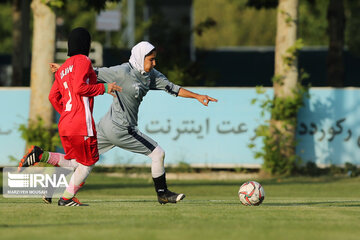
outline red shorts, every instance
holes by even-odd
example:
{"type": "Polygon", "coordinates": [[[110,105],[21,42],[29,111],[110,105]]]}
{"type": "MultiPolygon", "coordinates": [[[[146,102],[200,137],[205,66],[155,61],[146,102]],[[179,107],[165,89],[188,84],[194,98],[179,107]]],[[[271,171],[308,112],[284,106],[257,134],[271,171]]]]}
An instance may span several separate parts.
{"type": "Polygon", "coordinates": [[[65,159],[74,159],[78,162],[84,165],[89,166],[93,165],[94,164],[99,160],[99,156],[97,144],[97,139],[95,136],[91,137],[79,136],[60,136],[61,140],[65,153],[65,159]]]}

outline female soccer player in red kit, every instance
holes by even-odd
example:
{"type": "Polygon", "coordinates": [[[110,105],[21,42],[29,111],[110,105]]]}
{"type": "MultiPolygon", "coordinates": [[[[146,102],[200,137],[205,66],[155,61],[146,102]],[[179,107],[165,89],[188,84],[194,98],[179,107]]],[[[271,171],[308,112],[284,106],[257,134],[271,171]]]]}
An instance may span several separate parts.
{"type": "Polygon", "coordinates": [[[76,28],[70,33],[68,41],[68,56],[70,56],[55,74],[55,79],[49,95],[49,99],[54,108],[60,115],[58,126],[59,133],[65,154],[44,152],[38,147],[34,146],[24,157],[19,166],[24,167],[32,165],[36,162],[45,161],[53,165],[63,167],[73,167],[75,170],[63,195],[58,202],[58,206],[79,206],[83,205],[74,196],[81,187],[90,173],[94,165],[99,160],[95,123],[92,115],[95,96],[103,94],[106,92],[114,96],[114,91],[121,91],[121,88],[113,83],[105,84],[97,83],[97,77],[92,66],[91,61],[88,57],[90,49],[91,39],[89,32],[83,28],[76,28]],[[28,157],[33,154],[33,158],[28,157]]]}

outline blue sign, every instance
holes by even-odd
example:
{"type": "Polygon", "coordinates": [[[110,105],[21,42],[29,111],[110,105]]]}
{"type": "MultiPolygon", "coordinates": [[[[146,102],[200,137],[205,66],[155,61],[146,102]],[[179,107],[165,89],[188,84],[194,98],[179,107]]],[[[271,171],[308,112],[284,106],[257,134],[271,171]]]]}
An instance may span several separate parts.
{"type": "MultiPolygon", "coordinates": [[[[161,91],[150,91],[144,99],[139,111],[139,129],[145,134],[157,141],[166,153],[165,164],[176,164],[182,162],[188,163],[194,166],[221,167],[259,167],[262,163],[262,159],[254,159],[253,151],[247,147],[254,135],[254,130],[266,120],[260,116],[260,106],[251,104],[252,99],[260,97],[253,88],[187,88],[191,91],[201,94],[206,94],[219,100],[216,104],[211,102],[207,108],[194,99],[175,97],[161,91]]],[[[357,121],[360,117],[360,89],[352,89],[311,88],[310,92],[311,98],[305,100],[305,105],[300,111],[298,116],[297,137],[298,141],[297,152],[305,161],[313,161],[320,165],[341,164],[348,162],[360,165],[360,160],[355,157],[360,155],[360,127],[357,121]]],[[[25,143],[17,129],[20,123],[27,123],[29,108],[30,88],[5,88],[0,91],[1,110],[2,114],[0,121],[0,166],[14,166],[17,162],[11,162],[9,156],[13,156],[20,159],[25,151],[25,143]]],[[[135,154],[116,147],[100,156],[99,164],[105,165],[128,164],[145,164],[150,165],[150,159],[146,156],[135,154]]],[[[109,109],[112,101],[111,95],[103,95],[95,98],[94,118],[97,123],[109,109]]],[[[257,147],[261,147],[261,139],[257,139],[255,143],[257,147]]],[[[272,88],[267,88],[267,94],[272,95],[272,88]]]]}
{"type": "Polygon", "coordinates": [[[20,160],[24,153],[26,145],[25,141],[21,138],[21,134],[18,130],[20,124],[28,123],[27,122],[29,114],[30,92],[30,88],[17,88],[0,88],[0,110],[1,114],[0,121],[0,166],[13,166],[18,163],[15,161],[11,161],[12,157],[16,159],[20,160]]]}
{"type": "MultiPolygon", "coordinates": [[[[250,104],[251,100],[256,96],[255,88],[188,88],[192,91],[201,94],[206,94],[219,100],[217,103],[210,102],[208,107],[203,106],[198,100],[171,96],[163,91],[150,91],[144,99],[139,112],[139,130],[154,139],[165,151],[165,164],[176,164],[182,162],[204,166],[229,166],[238,165],[256,167],[261,166],[262,160],[254,160],[252,151],[247,146],[250,142],[250,137],[254,137],[254,130],[259,123],[260,109],[250,104]]],[[[116,164],[120,163],[133,164],[150,164],[150,159],[146,156],[130,153],[121,149],[115,148],[102,155],[100,162],[104,164],[116,164]]],[[[112,100],[110,96],[101,96],[96,99],[94,112],[96,117],[104,115],[108,109],[112,100]]]]}
{"type": "Polygon", "coordinates": [[[360,156],[360,89],[351,88],[343,89],[319,88],[312,88],[310,91],[310,99],[305,99],[305,105],[300,111],[298,115],[297,137],[299,141],[297,148],[297,153],[302,157],[305,162],[310,161],[315,162],[319,165],[328,165],[332,164],[339,165],[348,162],[353,164],[360,165],[360,160],[358,156],[360,156]]]}

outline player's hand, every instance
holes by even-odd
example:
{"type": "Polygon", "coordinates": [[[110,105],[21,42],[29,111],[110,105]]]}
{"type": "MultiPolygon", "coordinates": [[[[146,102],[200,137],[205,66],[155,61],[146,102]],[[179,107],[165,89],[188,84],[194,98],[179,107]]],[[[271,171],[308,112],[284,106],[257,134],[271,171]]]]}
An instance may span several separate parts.
{"type": "Polygon", "coordinates": [[[108,92],[106,92],[114,97],[116,97],[115,92],[116,91],[120,92],[122,91],[122,87],[121,87],[115,84],[117,83],[115,82],[111,83],[108,83],[108,92]]]}
{"type": "Polygon", "coordinates": [[[56,63],[49,63],[51,72],[54,73],[60,68],[60,65],[56,63]]]}
{"type": "Polygon", "coordinates": [[[197,100],[205,106],[208,106],[208,104],[210,101],[215,102],[219,101],[218,100],[213,98],[206,95],[198,95],[197,98],[197,100]]]}

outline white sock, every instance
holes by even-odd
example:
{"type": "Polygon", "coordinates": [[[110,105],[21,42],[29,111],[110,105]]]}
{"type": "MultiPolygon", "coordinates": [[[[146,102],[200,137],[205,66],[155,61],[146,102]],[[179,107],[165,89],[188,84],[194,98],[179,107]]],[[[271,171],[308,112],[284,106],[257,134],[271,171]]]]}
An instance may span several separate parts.
{"type": "Polygon", "coordinates": [[[157,146],[148,156],[150,157],[152,161],[151,168],[152,177],[155,178],[162,176],[165,172],[164,163],[165,153],[163,149],[159,146],[157,146]]]}
{"type": "Polygon", "coordinates": [[[64,198],[70,199],[75,196],[75,195],[77,192],[82,186],[89,175],[94,165],[90,166],[86,166],[82,164],[78,163],[77,162],[78,165],[75,170],[70,180],[69,185],[66,189],[63,195],[64,198]]]}

